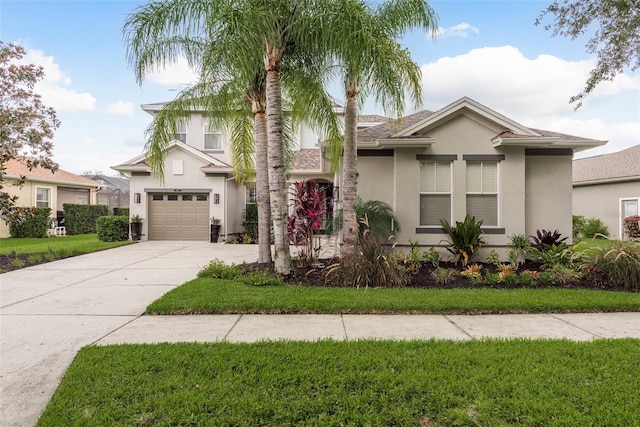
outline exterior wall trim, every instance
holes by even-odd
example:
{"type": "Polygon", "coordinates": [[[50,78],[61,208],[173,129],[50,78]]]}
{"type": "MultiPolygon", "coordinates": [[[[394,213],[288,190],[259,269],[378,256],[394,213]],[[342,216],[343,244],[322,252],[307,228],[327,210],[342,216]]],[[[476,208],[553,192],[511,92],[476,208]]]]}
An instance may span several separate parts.
{"type": "Polygon", "coordinates": [[[445,155],[421,154],[417,154],[416,156],[416,160],[429,161],[453,161],[458,160],[458,155],[455,154],[451,155],[445,155]]]}
{"type": "Polygon", "coordinates": [[[552,148],[525,148],[525,156],[573,156],[573,150],[570,148],[560,148],[556,149],[552,148]]]}
{"type": "MultiPolygon", "coordinates": [[[[444,228],[440,227],[418,227],[415,231],[416,234],[446,234],[444,228]]],[[[505,228],[501,228],[482,228],[482,231],[484,234],[495,235],[505,234],[505,228]]]]}
{"type": "Polygon", "coordinates": [[[144,193],[203,193],[211,193],[213,189],[201,188],[144,188],[144,193]]]}
{"type": "Polygon", "coordinates": [[[358,149],[357,152],[357,156],[360,157],[393,157],[394,153],[393,149],[368,150],[363,149],[358,149]]]}
{"type": "Polygon", "coordinates": [[[467,154],[463,155],[463,160],[468,161],[504,161],[505,159],[505,155],[503,154],[494,154],[480,155],[467,154]]]}

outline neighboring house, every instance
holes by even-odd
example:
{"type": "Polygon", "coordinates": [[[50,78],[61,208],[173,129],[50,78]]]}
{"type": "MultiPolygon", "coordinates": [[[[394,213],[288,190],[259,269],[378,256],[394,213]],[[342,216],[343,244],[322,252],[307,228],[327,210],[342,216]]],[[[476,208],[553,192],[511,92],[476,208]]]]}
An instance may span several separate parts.
{"type": "MultiPolygon", "coordinates": [[[[47,169],[39,167],[31,170],[20,160],[12,159],[5,164],[4,180],[6,184],[4,190],[10,194],[18,196],[17,206],[26,207],[50,207],[52,211],[52,218],[61,218],[64,203],[79,204],[96,204],[96,192],[101,186],[90,179],[59,169],[54,173],[47,169]],[[25,184],[21,187],[12,185],[22,176],[26,177],[25,184]]],[[[4,222],[0,222],[0,238],[9,237],[9,228],[4,222]]]]}
{"type": "Polygon", "coordinates": [[[573,213],[588,218],[594,217],[600,219],[608,228],[611,238],[624,238],[623,218],[639,214],[640,198],[640,144],[630,148],[614,153],[573,160],[573,213]]]}
{"type": "Polygon", "coordinates": [[[100,174],[98,175],[82,175],[83,177],[88,178],[99,183],[101,186],[96,195],[97,203],[109,206],[109,213],[113,215],[113,207],[129,207],[129,190],[130,184],[129,179],[125,179],[120,177],[113,177],[100,174]]]}
{"type": "MultiPolygon", "coordinates": [[[[508,236],[517,233],[532,235],[538,229],[558,229],[564,236],[571,236],[571,174],[573,152],[606,144],[602,141],[528,128],[466,97],[435,112],[423,111],[404,117],[402,121],[390,120],[380,116],[361,116],[358,126],[358,194],[365,200],[381,200],[391,204],[402,228],[397,241],[404,245],[417,240],[422,246],[438,246],[446,237],[440,224],[441,217],[452,222],[463,220],[467,212],[482,220],[489,247],[502,247],[509,243],[508,236]]],[[[208,217],[222,218],[224,234],[242,232],[241,213],[246,202],[252,202],[252,193],[233,181],[228,150],[228,139],[221,133],[209,134],[202,113],[194,112],[190,122],[169,146],[165,163],[165,185],[152,176],[143,155],[112,168],[131,174],[131,192],[140,202],[131,204],[131,213],[147,217],[144,233],[151,239],[206,239],[208,235],[208,217]]],[[[316,134],[303,126],[298,137],[291,182],[306,178],[320,178],[334,194],[339,194],[340,177],[332,175],[316,134]]],[[[144,110],[153,114],[162,104],[143,105],[144,110]]],[[[337,103],[335,112],[342,118],[344,108],[337,103]]]]}

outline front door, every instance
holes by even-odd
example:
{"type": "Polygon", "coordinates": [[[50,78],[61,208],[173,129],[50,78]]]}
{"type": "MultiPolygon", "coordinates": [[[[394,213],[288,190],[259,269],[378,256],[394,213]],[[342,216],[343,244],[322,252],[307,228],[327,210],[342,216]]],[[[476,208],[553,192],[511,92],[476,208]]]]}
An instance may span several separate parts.
{"type": "Polygon", "coordinates": [[[622,199],[621,202],[621,219],[620,217],[621,225],[621,235],[623,240],[629,237],[626,234],[624,230],[624,219],[630,216],[634,216],[639,215],[639,199],[622,199]]]}

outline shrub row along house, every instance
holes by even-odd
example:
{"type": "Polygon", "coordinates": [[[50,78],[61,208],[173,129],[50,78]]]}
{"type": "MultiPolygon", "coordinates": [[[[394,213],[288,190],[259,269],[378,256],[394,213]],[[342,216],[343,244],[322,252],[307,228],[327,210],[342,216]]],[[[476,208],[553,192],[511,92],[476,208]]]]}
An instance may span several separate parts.
{"type": "MultiPolygon", "coordinates": [[[[606,141],[579,137],[526,127],[465,96],[437,111],[420,111],[397,121],[378,116],[361,116],[358,126],[358,194],[364,200],[381,200],[391,205],[402,227],[397,240],[402,244],[418,240],[422,246],[438,245],[446,236],[439,220],[460,221],[469,213],[482,221],[489,247],[502,247],[509,243],[508,236],[518,233],[530,235],[540,228],[557,229],[565,236],[572,235],[572,157],[575,152],[603,145],[606,141]]],[[[255,193],[250,186],[239,185],[233,178],[228,135],[209,127],[206,115],[195,110],[189,120],[183,124],[166,152],[164,182],[153,176],[143,154],[112,168],[131,175],[131,213],[144,217],[143,239],[166,240],[184,239],[205,240],[209,237],[209,218],[221,218],[221,236],[226,237],[242,232],[242,214],[246,204],[255,202],[255,193]]],[[[296,135],[295,157],[289,181],[317,178],[326,189],[330,211],[340,206],[340,175],[331,173],[326,151],[320,138],[309,127],[301,126],[296,135]]],[[[143,110],[153,115],[161,110],[163,103],[142,105],[143,110]]],[[[334,108],[337,115],[343,117],[345,107],[336,101],[334,108]]]]}
{"type": "Polygon", "coordinates": [[[575,215],[581,215],[585,217],[592,217],[600,219],[609,230],[611,238],[625,239],[624,218],[640,215],[640,144],[615,153],[575,160],[573,164],[573,210],[575,215]]]}
{"type": "MultiPolygon", "coordinates": [[[[47,207],[51,209],[53,218],[61,221],[63,217],[63,204],[67,203],[74,204],[96,204],[96,193],[100,187],[98,183],[90,179],[59,169],[54,173],[47,169],[39,167],[30,170],[23,161],[15,158],[6,162],[3,179],[6,185],[5,189],[9,194],[18,196],[17,206],[28,207],[47,207]],[[19,187],[14,185],[23,175],[26,179],[23,186],[19,187]]],[[[10,237],[9,226],[4,222],[0,220],[0,238],[10,237]]]]}

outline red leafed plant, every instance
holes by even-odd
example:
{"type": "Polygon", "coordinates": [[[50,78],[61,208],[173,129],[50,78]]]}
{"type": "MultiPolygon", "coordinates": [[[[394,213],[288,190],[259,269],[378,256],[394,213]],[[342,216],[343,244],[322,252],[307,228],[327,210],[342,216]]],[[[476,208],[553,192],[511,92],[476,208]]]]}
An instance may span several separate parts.
{"type": "Polygon", "coordinates": [[[308,181],[300,181],[294,183],[293,197],[293,207],[291,215],[288,218],[288,226],[290,241],[297,247],[300,258],[310,262],[315,258],[313,243],[313,235],[322,228],[326,215],[326,195],[324,191],[318,184],[317,180],[310,180],[308,181]]]}

